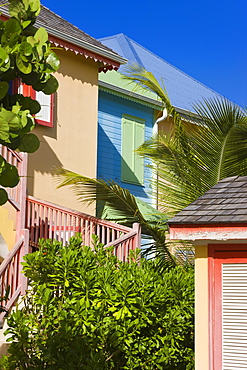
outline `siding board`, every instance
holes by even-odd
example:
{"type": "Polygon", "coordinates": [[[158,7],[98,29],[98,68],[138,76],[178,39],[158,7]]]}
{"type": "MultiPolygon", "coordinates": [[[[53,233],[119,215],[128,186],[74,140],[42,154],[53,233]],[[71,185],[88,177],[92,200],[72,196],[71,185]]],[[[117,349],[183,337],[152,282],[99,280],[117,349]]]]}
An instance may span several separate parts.
{"type": "MultiPolygon", "coordinates": [[[[97,177],[106,180],[114,180],[121,186],[128,189],[131,193],[150,204],[152,203],[151,198],[151,188],[149,182],[152,176],[151,170],[144,166],[144,180],[143,185],[138,185],[126,183],[121,181],[121,169],[122,119],[123,115],[129,115],[145,121],[145,140],[150,139],[152,135],[153,123],[153,109],[142,105],[102,91],[99,91],[99,98],[98,131],[98,149],[97,172],[97,177]]],[[[148,163],[145,159],[145,165],[148,163]]]]}

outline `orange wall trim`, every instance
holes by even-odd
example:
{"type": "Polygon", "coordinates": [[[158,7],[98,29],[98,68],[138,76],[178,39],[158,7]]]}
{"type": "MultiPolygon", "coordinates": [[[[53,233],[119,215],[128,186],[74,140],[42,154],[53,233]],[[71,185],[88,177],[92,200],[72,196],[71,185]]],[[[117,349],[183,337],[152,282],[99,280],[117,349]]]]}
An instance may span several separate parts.
{"type": "Polygon", "coordinates": [[[218,370],[222,369],[222,263],[247,263],[247,244],[209,244],[208,249],[208,263],[209,285],[209,341],[210,345],[209,352],[209,356],[210,370],[218,370]]]}

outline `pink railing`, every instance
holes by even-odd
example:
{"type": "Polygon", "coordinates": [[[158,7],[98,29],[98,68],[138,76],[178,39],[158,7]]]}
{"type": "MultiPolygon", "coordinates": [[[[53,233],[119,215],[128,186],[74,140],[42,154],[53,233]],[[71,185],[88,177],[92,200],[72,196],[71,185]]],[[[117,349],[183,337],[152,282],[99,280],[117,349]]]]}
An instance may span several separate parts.
{"type": "Polygon", "coordinates": [[[81,233],[84,245],[93,246],[92,235],[97,235],[100,242],[106,245],[115,245],[115,254],[122,260],[126,260],[129,250],[135,249],[140,247],[140,225],[135,223],[133,229],[117,224],[96,218],[83,213],[59,206],[55,205],[51,203],[28,196],[27,199],[26,227],[30,232],[30,245],[33,247],[37,247],[39,238],[47,238],[54,239],[66,244],[71,236],[75,235],[76,232],[81,233]]]}
{"type": "Polygon", "coordinates": [[[105,245],[105,247],[115,246],[114,247],[115,254],[118,258],[118,259],[125,262],[127,259],[130,251],[140,247],[141,241],[141,229],[139,224],[138,223],[134,223],[133,225],[133,229],[128,233],[113,241],[105,245]]]}
{"type": "Polygon", "coordinates": [[[23,274],[21,274],[21,263],[23,260],[23,256],[28,253],[28,230],[22,230],[22,234],[18,241],[14,247],[9,253],[0,266],[0,286],[1,292],[0,296],[5,298],[6,291],[9,290],[8,299],[1,302],[1,305],[6,311],[0,313],[0,321],[1,323],[3,318],[7,312],[14,304],[20,294],[24,294],[27,288],[27,280],[23,274]]]}
{"type": "Polygon", "coordinates": [[[4,146],[0,145],[0,154],[8,163],[17,167],[20,178],[20,182],[16,187],[12,188],[7,188],[8,195],[8,199],[9,203],[13,206],[16,211],[16,223],[17,241],[20,236],[21,231],[24,227],[25,223],[25,215],[26,193],[27,169],[27,153],[17,152],[8,148],[4,146]]]}

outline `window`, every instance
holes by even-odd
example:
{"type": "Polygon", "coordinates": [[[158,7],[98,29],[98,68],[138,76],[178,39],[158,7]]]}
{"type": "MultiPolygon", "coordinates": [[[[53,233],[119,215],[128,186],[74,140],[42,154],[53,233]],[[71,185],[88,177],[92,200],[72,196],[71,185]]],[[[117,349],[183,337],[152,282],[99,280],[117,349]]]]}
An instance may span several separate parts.
{"type": "Polygon", "coordinates": [[[41,107],[41,109],[39,113],[35,116],[35,121],[36,123],[44,126],[53,127],[53,116],[54,98],[54,94],[50,95],[47,95],[40,91],[35,91],[31,86],[20,83],[17,81],[14,85],[14,91],[24,95],[24,96],[28,96],[36,100],[40,103],[41,107]]]}
{"type": "Polygon", "coordinates": [[[122,152],[121,175],[121,181],[134,184],[143,184],[144,180],[144,159],[134,152],[144,141],[145,127],[145,121],[138,118],[126,115],[123,115],[122,120],[122,152]]]}

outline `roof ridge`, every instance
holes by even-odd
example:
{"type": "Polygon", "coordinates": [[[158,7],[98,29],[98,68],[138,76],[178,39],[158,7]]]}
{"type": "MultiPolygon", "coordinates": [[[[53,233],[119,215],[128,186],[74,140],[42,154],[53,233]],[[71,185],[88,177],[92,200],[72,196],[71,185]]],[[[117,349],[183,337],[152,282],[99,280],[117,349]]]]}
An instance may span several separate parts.
{"type": "Polygon", "coordinates": [[[123,33],[119,33],[114,35],[103,37],[97,39],[100,40],[107,40],[112,38],[116,38],[114,37],[122,35],[127,37],[129,36],[127,36],[123,33]]]}
{"type": "MultiPolygon", "coordinates": [[[[187,73],[183,71],[169,62],[168,62],[164,59],[137,42],[126,35],[122,33],[108,37],[107,39],[122,35],[129,40],[140,47],[144,50],[151,54],[157,58],[161,60],[165,63],[171,67],[175,69],[187,77],[191,79],[197,83],[204,87],[215,94],[216,94],[222,97],[223,95],[214,90],[206,85],[195,78],[191,76],[187,73]]],[[[100,41],[102,39],[101,37],[100,41]]],[[[162,77],[165,78],[165,77],[166,76],[162,77]]]]}

